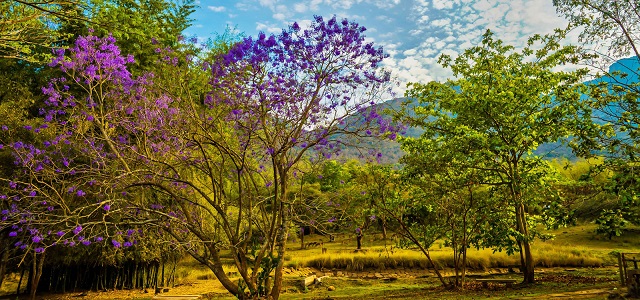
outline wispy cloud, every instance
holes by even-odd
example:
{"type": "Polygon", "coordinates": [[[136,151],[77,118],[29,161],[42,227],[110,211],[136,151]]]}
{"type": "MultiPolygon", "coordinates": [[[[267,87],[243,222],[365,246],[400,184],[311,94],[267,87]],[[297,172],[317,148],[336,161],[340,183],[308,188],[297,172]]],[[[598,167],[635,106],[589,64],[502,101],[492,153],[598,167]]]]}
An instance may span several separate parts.
{"type": "Polygon", "coordinates": [[[207,10],[208,9],[215,12],[222,12],[226,11],[226,7],[222,6],[207,6],[207,10]]]}
{"type": "MultiPolygon", "coordinates": [[[[228,22],[238,25],[239,30],[248,35],[253,35],[260,31],[271,33],[278,33],[292,23],[297,22],[304,28],[310,24],[313,15],[321,15],[326,19],[333,15],[355,21],[368,28],[366,32],[367,40],[383,47],[390,56],[385,63],[385,67],[392,71],[396,78],[404,82],[424,82],[432,80],[444,80],[452,76],[451,72],[442,68],[437,61],[439,56],[444,53],[455,57],[465,49],[478,44],[485,29],[491,29],[499,39],[518,48],[524,47],[528,37],[536,33],[551,33],[553,29],[566,27],[567,21],[556,15],[552,1],[530,0],[306,0],[255,0],[217,1],[208,0],[212,3],[224,4],[225,6],[206,6],[209,11],[226,13],[227,18],[211,18],[224,25],[228,22]]],[[[204,24],[205,30],[216,31],[207,21],[198,19],[196,24],[204,24]]],[[[196,26],[189,30],[197,31],[196,26]]]]}

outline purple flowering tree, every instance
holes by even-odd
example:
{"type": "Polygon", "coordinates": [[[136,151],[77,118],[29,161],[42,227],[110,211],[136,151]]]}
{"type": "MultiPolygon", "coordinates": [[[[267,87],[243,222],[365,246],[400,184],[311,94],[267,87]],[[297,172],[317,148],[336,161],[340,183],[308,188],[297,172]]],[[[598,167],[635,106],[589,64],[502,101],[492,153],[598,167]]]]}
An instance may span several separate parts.
{"type": "MultiPolygon", "coordinates": [[[[39,137],[35,143],[8,138],[1,144],[13,151],[19,176],[3,180],[7,191],[2,194],[3,204],[1,228],[10,228],[9,236],[17,246],[34,255],[46,253],[46,248],[105,243],[116,251],[135,246],[148,230],[161,230],[178,246],[209,268],[229,291],[240,298],[270,296],[277,300],[281,288],[286,239],[296,198],[287,196],[297,165],[308,153],[323,158],[337,154],[351,137],[395,138],[398,127],[392,125],[371,107],[388,91],[390,77],[379,65],[385,56],[381,49],[364,42],[364,28],[352,22],[317,18],[310,28],[303,30],[295,24],[277,36],[244,39],[202,67],[203,56],[183,56],[169,49],[158,48],[158,67],[156,73],[133,77],[127,68],[134,58],[121,55],[112,37],[81,36],[69,51],[58,51],[51,65],[61,69],[66,76],[52,80],[43,90],[48,98],[41,112],[43,119],[40,125],[20,130],[30,130],[39,137]],[[237,284],[223,271],[221,251],[230,251],[242,280],[237,284]],[[130,235],[122,233],[138,228],[145,229],[130,235]],[[276,274],[272,283],[268,278],[272,269],[276,274]]],[[[13,128],[2,128],[12,137],[13,128]]]]}
{"type": "MultiPolygon", "coordinates": [[[[246,38],[211,66],[213,90],[206,103],[210,106],[224,105],[233,108],[228,117],[241,144],[254,144],[258,148],[256,156],[270,167],[272,184],[268,186],[270,207],[269,221],[270,225],[266,235],[267,240],[273,240],[277,251],[277,263],[271,296],[277,300],[281,288],[285,246],[290,220],[291,207],[295,205],[295,200],[287,197],[294,166],[309,152],[328,158],[338,153],[350,137],[376,136],[394,138],[399,128],[393,126],[371,106],[379,101],[390,90],[390,74],[379,67],[385,55],[382,50],[363,40],[365,28],[347,20],[339,21],[334,17],[326,21],[321,17],[316,17],[310,28],[302,29],[295,23],[279,35],[266,35],[262,33],[256,38],[246,38]]],[[[273,246],[265,242],[258,255],[263,256],[273,246]]]]}
{"type": "Polygon", "coordinates": [[[97,242],[106,242],[114,247],[114,251],[137,244],[137,234],[122,234],[146,223],[138,218],[146,213],[134,204],[144,198],[144,192],[137,195],[128,192],[139,184],[141,176],[145,176],[145,152],[166,151],[172,141],[159,143],[167,129],[177,125],[180,119],[170,120],[178,110],[167,107],[172,100],[162,93],[154,94],[150,75],[133,78],[125,66],[134,62],[132,56],[122,56],[112,37],[100,38],[91,35],[78,38],[66,57],[65,50],[58,50],[50,66],[59,67],[66,76],[53,79],[42,90],[48,97],[40,113],[43,119],[39,125],[20,128],[1,127],[4,132],[0,145],[12,151],[16,170],[12,178],[2,178],[2,210],[0,214],[0,229],[10,228],[8,235],[15,247],[24,250],[24,257],[33,256],[32,288],[31,293],[34,298],[46,250],[51,247],[87,246],[97,242]],[[22,139],[25,130],[31,133],[34,138],[27,141],[22,139]],[[157,122],[167,120],[161,130],[157,130],[157,122]],[[136,138],[146,138],[143,142],[136,138]]]}

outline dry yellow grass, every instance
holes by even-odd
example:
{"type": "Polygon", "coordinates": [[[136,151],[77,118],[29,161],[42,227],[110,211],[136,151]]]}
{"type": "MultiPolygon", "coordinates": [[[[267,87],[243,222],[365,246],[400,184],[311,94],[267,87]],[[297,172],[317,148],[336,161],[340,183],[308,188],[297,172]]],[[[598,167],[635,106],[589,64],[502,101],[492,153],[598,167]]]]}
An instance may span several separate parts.
{"type": "MultiPolygon", "coordinates": [[[[332,268],[353,271],[360,271],[368,269],[385,269],[402,267],[407,268],[426,268],[431,265],[423,254],[416,250],[399,249],[388,246],[372,245],[358,252],[339,243],[325,243],[328,253],[322,254],[320,249],[294,250],[288,254],[286,265],[294,268],[299,267],[332,268]]],[[[533,255],[536,262],[536,267],[599,267],[609,262],[607,254],[600,251],[593,251],[589,248],[555,242],[536,241],[533,245],[533,255]]],[[[493,268],[518,267],[520,260],[519,254],[508,255],[504,252],[494,252],[490,249],[469,249],[467,257],[467,264],[469,269],[478,270],[493,268]]],[[[438,244],[430,249],[430,254],[435,264],[442,268],[452,268],[454,264],[451,249],[438,244]]]]}

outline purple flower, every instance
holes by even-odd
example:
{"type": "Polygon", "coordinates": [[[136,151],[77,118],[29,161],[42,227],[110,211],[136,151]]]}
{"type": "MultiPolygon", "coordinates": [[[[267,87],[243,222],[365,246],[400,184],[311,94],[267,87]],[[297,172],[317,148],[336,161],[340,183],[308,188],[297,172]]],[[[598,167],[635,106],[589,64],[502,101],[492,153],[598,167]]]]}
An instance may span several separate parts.
{"type": "Polygon", "coordinates": [[[82,243],[83,245],[87,246],[91,244],[92,243],[88,240],[83,240],[82,243]]]}
{"type": "Polygon", "coordinates": [[[103,241],[103,237],[99,236],[98,236],[93,239],[97,242],[99,242],[103,241]]]}
{"type": "Polygon", "coordinates": [[[8,129],[9,128],[5,125],[2,125],[1,129],[4,131],[7,131],[8,129]]]}
{"type": "Polygon", "coordinates": [[[376,215],[372,215],[369,217],[371,221],[372,221],[376,220],[376,215]]]}
{"type": "Polygon", "coordinates": [[[60,237],[61,237],[66,234],[62,231],[58,231],[56,234],[60,237]]]}
{"type": "Polygon", "coordinates": [[[131,247],[132,245],[132,243],[128,241],[124,242],[123,246],[126,247],[131,247]]]}
{"type": "Polygon", "coordinates": [[[9,187],[13,189],[16,189],[17,187],[17,183],[13,181],[10,181],[9,183],[9,187]]]}
{"type": "Polygon", "coordinates": [[[37,192],[35,191],[30,191],[29,194],[30,197],[35,197],[37,194],[37,192]]]}
{"type": "Polygon", "coordinates": [[[115,240],[112,240],[112,244],[115,248],[119,248],[121,247],[121,243],[115,240]]]}
{"type": "Polygon", "coordinates": [[[44,252],[44,248],[42,247],[38,247],[34,249],[36,253],[42,253],[44,252]]]}
{"type": "Polygon", "coordinates": [[[338,220],[334,217],[331,218],[327,221],[330,223],[336,222],[334,221],[338,220]]]}
{"type": "Polygon", "coordinates": [[[109,211],[111,207],[109,204],[105,204],[103,207],[103,208],[105,211],[109,211]]]}
{"type": "Polygon", "coordinates": [[[356,233],[359,234],[361,233],[361,228],[359,227],[357,228],[356,229],[356,233]]]}
{"type": "Polygon", "coordinates": [[[79,225],[73,229],[73,231],[74,235],[75,235],[79,234],[82,230],[83,229],[81,225],[79,225]]]}
{"type": "Polygon", "coordinates": [[[9,232],[9,236],[12,237],[16,237],[17,236],[17,232],[13,231],[11,232],[9,232]]]}
{"type": "Polygon", "coordinates": [[[33,243],[38,243],[42,241],[43,240],[41,236],[37,236],[37,235],[33,237],[32,238],[33,243]]]}
{"type": "Polygon", "coordinates": [[[76,193],[76,194],[78,197],[82,197],[86,195],[86,193],[84,191],[80,190],[79,189],[76,193]]]}

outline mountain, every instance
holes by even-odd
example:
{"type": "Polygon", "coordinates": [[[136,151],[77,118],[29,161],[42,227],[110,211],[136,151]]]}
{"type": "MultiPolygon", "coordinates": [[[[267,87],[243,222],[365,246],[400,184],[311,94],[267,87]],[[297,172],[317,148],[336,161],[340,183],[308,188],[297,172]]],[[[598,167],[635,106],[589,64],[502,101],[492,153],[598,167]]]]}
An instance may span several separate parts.
{"type": "MultiPolygon", "coordinates": [[[[640,82],[640,61],[636,56],[628,58],[621,59],[610,65],[608,74],[593,80],[587,81],[584,84],[596,84],[600,82],[605,82],[609,84],[632,84],[640,82]]],[[[360,142],[364,148],[372,148],[382,153],[381,163],[397,163],[404,153],[396,141],[386,140],[382,141],[376,140],[365,140],[360,142]]],[[[542,144],[533,154],[550,159],[557,158],[567,158],[572,160],[576,158],[569,147],[559,142],[542,144]]],[[[384,109],[400,110],[401,104],[407,100],[407,98],[396,98],[376,105],[384,109]]],[[[361,153],[354,148],[347,148],[343,150],[340,160],[357,159],[362,160],[366,160],[366,154],[364,159],[361,153]]],[[[418,128],[408,128],[402,136],[413,137],[419,137],[423,131],[418,128]]],[[[595,112],[595,119],[606,119],[604,113],[600,112],[595,112]]],[[[413,100],[409,105],[418,105],[417,101],[413,100]]]]}

